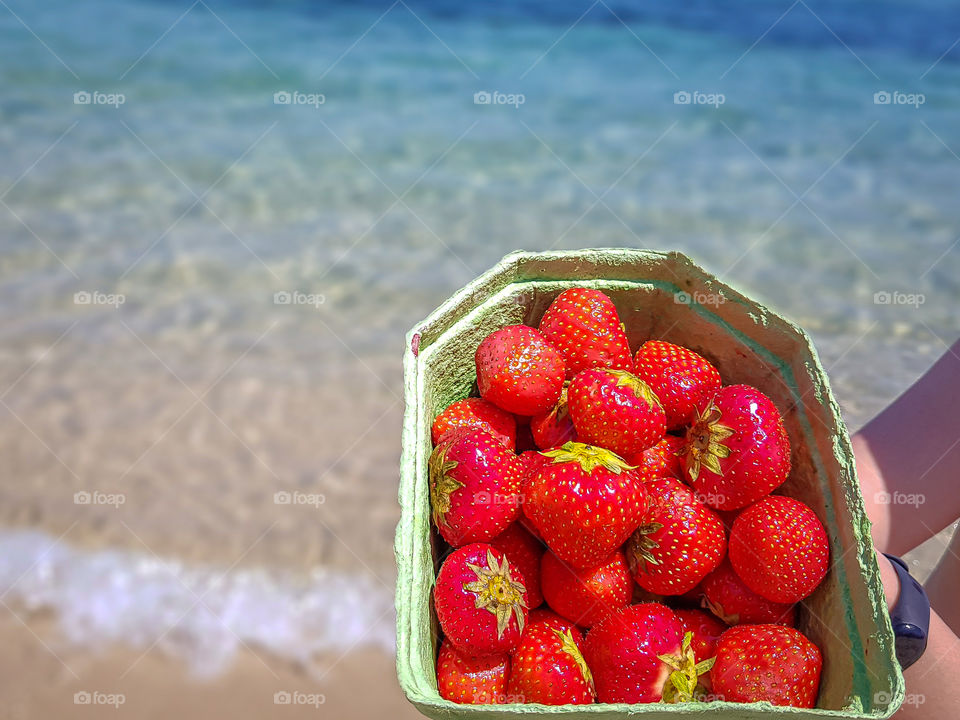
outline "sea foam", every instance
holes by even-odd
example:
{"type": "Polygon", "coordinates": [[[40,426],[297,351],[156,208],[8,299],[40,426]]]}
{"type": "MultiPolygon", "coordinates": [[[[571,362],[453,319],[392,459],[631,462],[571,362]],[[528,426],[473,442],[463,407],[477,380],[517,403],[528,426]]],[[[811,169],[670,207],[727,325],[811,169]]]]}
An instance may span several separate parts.
{"type": "Polygon", "coordinates": [[[94,651],[116,644],[143,651],[154,648],[185,661],[197,676],[213,676],[225,670],[238,650],[245,647],[260,655],[264,653],[301,664],[316,675],[322,674],[322,657],[368,646],[394,652],[394,614],[392,589],[370,574],[355,574],[319,567],[305,577],[259,568],[225,568],[193,566],[127,550],[80,550],[39,531],[0,531],[0,599],[10,607],[15,602],[30,611],[51,610],[56,614],[65,642],[94,651]]]}

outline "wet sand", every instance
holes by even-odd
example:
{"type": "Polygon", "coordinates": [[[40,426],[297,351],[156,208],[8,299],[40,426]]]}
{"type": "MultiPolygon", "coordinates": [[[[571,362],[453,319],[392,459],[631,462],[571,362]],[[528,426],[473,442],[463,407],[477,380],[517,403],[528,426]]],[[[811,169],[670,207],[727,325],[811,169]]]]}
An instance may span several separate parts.
{"type": "Polygon", "coordinates": [[[96,655],[58,644],[56,626],[49,617],[32,618],[26,628],[7,610],[0,608],[0,691],[0,718],[6,720],[103,717],[148,720],[227,718],[344,718],[369,719],[389,717],[403,720],[421,717],[403,698],[396,681],[392,658],[377,652],[358,652],[324,658],[326,675],[316,682],[298,669],[266,655],[242,652],[229,671],[214,679],[202,680],[187,675],[182,665],[155,651],[147,652],[115,649],[96,655]],[[123,704],[76,704],[75,693],[100,693],[96,699],[106,701],[109,695],[123,695],[123,704]],[[319,701],[322,694],[322,704],[275,704],[274,693],[289,693],[291,698],[319,701]]]}

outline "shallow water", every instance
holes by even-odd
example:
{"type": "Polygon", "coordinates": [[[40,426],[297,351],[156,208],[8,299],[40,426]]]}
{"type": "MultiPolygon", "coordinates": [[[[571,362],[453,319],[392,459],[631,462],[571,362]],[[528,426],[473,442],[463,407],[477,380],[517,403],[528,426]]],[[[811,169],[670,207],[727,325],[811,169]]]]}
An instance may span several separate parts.
{"type": "MultiPolygon", "coordinates": [[[[681,11],[666,3],[390,3],[51,2],[0,8],[0,400],[0,520],[23,557],[39,558],[55,537],[80,570],[26,593],[14,575],[2,575],[25,600],[46,596],[61,612],[86,613],[55,598],[95,604],[99,563],[106,557],[120,588],[135,582],[144,560],[167,558],[186,571],[270,572],[285,602],[294,603],[311,571],[356,577],[357,588],[390,587],[401,403],[399,359],[403,333],[456,289],[511,250],[616,246],[680,249],[725,280],[780,309],[812,333],[850,426],[856,428],[905,388],[958,334],[960,122],[960,17],[953,3],[695,3],[681,11]],[[878,91],[924,94],[922,106],[873,104],[878,91]],[[674,104],[675,92],[723,93],[720,106],[674,104]],[[123,105],[74,104],[74,92],[123,93],[123,105]],[[523,105],[474,104],[475,92],[523,94],[523,105]],[[323,94],[324,104],[274,105],[276,92],[323,94]],[[76,492],[123,495],[123,504],[75,504],[76,492]],[[277,491],[299,492],[313,502],[277,504],[277,491]],[[306,304],[276,304],[282,292],[299,293],[306,304]],[[894,304],[877,304],[875,293],[903,293],[894,304]]],[[[137,596],[139,628],[166,628],[165,591],[137,596]]],[[[272,647],[278,654],[297,658],[323,644],[306,631],[302,647],[272,647]]],[[[184,644],[199,670],[221,661],[204,653],[184,644]]],[[[250,600],[249,619],[283,611],[250,600]]],[[[211,630],[200,623],[191,631],[198,644],[211,630]]],[[[120,625],[96,632],[122,638],[120,625]]],[[[308,621],[290,611],[289,628],[308,621]]]]}

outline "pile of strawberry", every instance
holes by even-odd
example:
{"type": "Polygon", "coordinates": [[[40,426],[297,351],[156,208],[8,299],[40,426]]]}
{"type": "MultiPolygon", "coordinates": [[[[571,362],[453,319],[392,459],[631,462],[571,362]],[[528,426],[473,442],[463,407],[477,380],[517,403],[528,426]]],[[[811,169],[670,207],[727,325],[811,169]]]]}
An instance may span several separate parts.
{"type": "Polygon", "coordinates": [[[723,386],[719,372],[707,359],[688,349],[656,339],[644,343],[633,356],[613,302],[600,291],[575,287],[558,295],[538,327],[507,326],[486,336],[475,353],[479,396],[456,401],[435,418],[429,480],[433,522],[452,550],[443,558],[434,590],[436,613],[444,635],[437,662],[437,684],[442,697],[461,703],[679,702],[710,699],[811,707],[816,703],[822,663],[820,649],[795,628],[795,606],[822,582],[829,564],[828,536],[813,510],[794,498],[771,494],[791,472],[790,443],[778,408],[760,391],[744,384],[723,386]]]}

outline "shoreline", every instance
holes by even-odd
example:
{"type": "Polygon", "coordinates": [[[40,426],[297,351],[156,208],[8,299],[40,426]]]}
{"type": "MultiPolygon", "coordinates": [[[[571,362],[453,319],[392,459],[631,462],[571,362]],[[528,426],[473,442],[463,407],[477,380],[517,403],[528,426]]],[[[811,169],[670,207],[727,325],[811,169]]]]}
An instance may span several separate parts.
{"type": "Polygon", "coordinates": [[[217,677],[203,680],[189,674],[181,663],[164,656],[155,648],[145,653],[114,647],[96,653],[60,646],[55,623],[49,615],[27,618],[16,608],[11,609],[27,621],[25,626],[7,609],[0,608],[0,641],[6,650],[0,658],[0,693],[5,697],[0,718],[15,720],[39,717],[74,718],[104,712],[116,718],[202,720],[210,717],[257,718],[267,717],[300,718],[381,718],[387,716],[405,720],[421,717],[404,699],[396,681],[393,657],[377,651],[360,651],[323,658],[327,666],[323,679],[313,682],[301,667],[244,649],[226,671],[217,677]],[[286,693],[302,702],[322,695],[322,704],[275,704],[274,693],[286,693]],[[90,704],[74,703],[75,693],[89,693],[90,704]]]}

